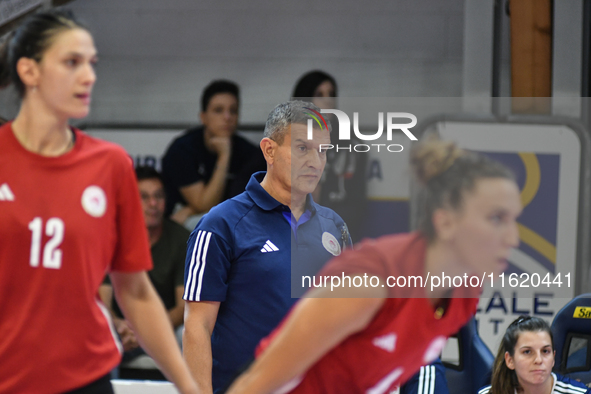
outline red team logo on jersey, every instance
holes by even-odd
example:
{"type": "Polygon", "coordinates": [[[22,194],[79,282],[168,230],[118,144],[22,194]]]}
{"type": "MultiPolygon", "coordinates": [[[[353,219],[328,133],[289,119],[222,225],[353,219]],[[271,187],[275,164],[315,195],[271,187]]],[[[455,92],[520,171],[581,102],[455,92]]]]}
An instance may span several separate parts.
{"type": "Polygon", "coordinates": [[[85,212],[94,217],[99,217],[103,216],[106,210],[107,205],[107,201],[105,192],[98,186],[93,185],[86,188],[82,194],[81,203],[83,208],[85,212]]]}

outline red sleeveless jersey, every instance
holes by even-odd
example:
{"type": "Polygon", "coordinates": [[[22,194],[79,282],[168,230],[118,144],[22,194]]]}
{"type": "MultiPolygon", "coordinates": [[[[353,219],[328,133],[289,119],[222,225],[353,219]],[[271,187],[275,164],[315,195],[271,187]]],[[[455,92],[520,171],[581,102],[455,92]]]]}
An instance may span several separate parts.
{"type": "MultiPolygon", "coordinates": [[[[347,338],[318,361],[302,376],[285,385],[281,393],[308,394],[317,393],[334,394],[348,392],[375,394],[389,393],[414,375],[422,365],[429,364],[438,357],[448,337],[456,333],[475,314],[480,289],[456,288],[442,317],[438,317],[428,298],[415,298],[426,293],[423,288],[415,287],[389,287],[389,296],[370,324],[364,330],[347,338]],[[288,385],[294,386],[290,391],[288,385]]],[[[337,276],[358,274],[379,277],[385,280],[389,277],[399,277],[424,276],[424,260],[426,241],[417,233],[384,236],[376,240],[367,240],[354,250],[347,251],[327,264],[319,275],[337,276]]],[[[267,347],[281,328],[281,326],[261,342],[257,351],[257,356],[267,347]]]]}

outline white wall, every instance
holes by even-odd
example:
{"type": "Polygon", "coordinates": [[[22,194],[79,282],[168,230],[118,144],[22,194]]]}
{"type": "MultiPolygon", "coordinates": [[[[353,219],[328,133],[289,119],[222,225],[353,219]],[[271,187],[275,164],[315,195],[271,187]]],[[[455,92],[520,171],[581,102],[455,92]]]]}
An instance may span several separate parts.
{"type": "MultiPolygon", "coordinates": [[[[68,6],[91,27],[99,51],[98,80],[89,122],[136,122],[193,123],[197,121],[198,105],[202,88],[214,78],[233,79],[243,87],[242,124],[262,124],[273,106],[289,98],[295,82],[300,75],[313,68],[323,69],[337,77],[341,97],[460,96],[462,91],[463,0],[358,0],[284,1],[254,0],[76,0],[68,6]]],[[[0,98],[0,116],[8,103],[5,93],[0,98]]]]}

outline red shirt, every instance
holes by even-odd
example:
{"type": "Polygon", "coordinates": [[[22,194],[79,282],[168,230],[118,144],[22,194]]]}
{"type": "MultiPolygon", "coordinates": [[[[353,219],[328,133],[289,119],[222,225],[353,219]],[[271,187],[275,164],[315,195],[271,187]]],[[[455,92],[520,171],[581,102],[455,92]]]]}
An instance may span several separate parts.
{"type": "Polygon", "coordinates": [[[72,150],[58,157],[44,157],[25,150],[15,138],[10,123],[0,127],[0,393],[15,393],[64,392],[87,384],[108,373],[120,360],[120,345],[113,330],[108,314],[98,297],[98,288],[108,270],[129,271],[147,270],[151,268],[151,257],[132,162],[123,149],[113,144],[90,137],[75,129],[76,141],[72,150]]]}
{"type": "MultiPolygon", "coordinates": [[[[478,299],[474,298],[481,289],[455,289],[443,316],[438,319],[428,298],[406,298],[426,293],[420,288],[389,287],[389,296],[370,324],[363,330],[347,338],[323,357],[306,372],[297,386],[289,392],[294,394],[359,392],[374,394],[388,393],[411,377],[422,365],[429,364],[439,355],[449,336],[457,332],[475,313],[478,299]]],[[[319,275],[365,274],[377,276],[385,280],[388,276],[423,276],[426,241],[417,233],[385,236],[377,240],[364,241],[357,249],[346,252],[329,262],[319,275]]],[[[281,328],[280,327],[260,343],[257,355],[262,352],[281,328]]],[[[299,379],[290,383],[296,384],[299,379]]]]}

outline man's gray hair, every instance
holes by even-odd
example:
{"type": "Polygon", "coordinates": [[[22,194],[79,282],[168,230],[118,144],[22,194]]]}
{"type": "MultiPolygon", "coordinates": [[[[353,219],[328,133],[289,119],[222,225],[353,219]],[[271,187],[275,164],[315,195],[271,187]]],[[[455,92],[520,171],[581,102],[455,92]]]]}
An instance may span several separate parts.
{"type": "MultiPolygon", "coordinates": [[[[269,115],[265,125],[264,136],[282,144],[284,134],[288,129],[290,124],[298,124],[307,125],[309,119],[312,120],[314,127],[318,127],[315,118],[319,118],[313,111],[320,113],[320,109],[312,103],[298,100],[290,101],[277,105],[269,115]]],[[[326,120],[329,132],[332,130],[330,122],[326,120]]],[[[323,119],[318,119],[324,128],[324,123],[323,119]]]]}

